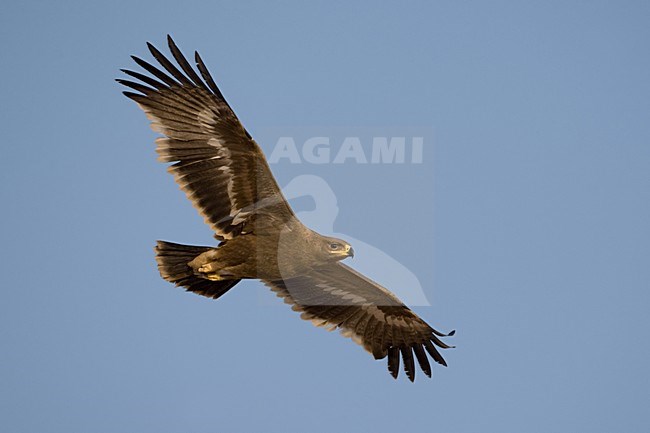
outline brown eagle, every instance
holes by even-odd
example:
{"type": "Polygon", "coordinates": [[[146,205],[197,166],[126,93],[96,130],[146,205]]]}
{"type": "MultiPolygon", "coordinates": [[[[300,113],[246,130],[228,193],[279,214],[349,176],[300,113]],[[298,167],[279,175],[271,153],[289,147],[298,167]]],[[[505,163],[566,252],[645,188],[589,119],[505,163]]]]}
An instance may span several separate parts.
{"type": "Polygon", "coordinates": [[[397,379],[401,354],[406,374],[412,382],[415,377],[415,358],[427,377],[432,375],[426,352],[438,363],[447,366],[436,347],[449,348],[439,337],[450,336],[434,330],[388,290],[342,263],[343,259],[353,256],[353,248],[343,240],[323,236],[309,229],[298,220],[274,179],[261,149],[242,125],[216,85],[199,54],[195,52],[196,72],[182,54],[170,36],[167,43],[177,66],[148,42],[148,49],[164,71],[133,55],[135,62],[155,78],[126,69],[122,72],[140,81],[116,80],[139,93],[127,91],[123,94],[136,102],[151,121],[153,130],[163,134],[156,142],[160,161],[173,164],[168,168],[182,189],[213,230],[219,243],[217,247],[189,246],[159,240],[155,249],[159,273],[166,280],[197,294],[217,299],[243,279],[259,279],[300,312],[302,318],[332,330],[336,328],[362,346],[377,359],[388,357],[388,370],[397,379]]]}

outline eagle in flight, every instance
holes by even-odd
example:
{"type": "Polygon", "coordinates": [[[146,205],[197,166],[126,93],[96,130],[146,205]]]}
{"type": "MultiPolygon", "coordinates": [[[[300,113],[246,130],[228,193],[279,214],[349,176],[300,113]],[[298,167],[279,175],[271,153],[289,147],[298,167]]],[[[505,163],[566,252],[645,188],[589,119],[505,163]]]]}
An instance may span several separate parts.
{"type": "Polygon", "coordinates": [[[168,44],[176,65],[151,44],[146,45],[162,69],[132,55],[133,60],[152,76],[129,70],[121,70],[138,81],[116,80],[138,93],[125,90],[124,95],[136,102],[149,118],[153,130],[162,134],[156,141],[159,160],[171,164],[168,168],[181,188],[212,229],[219,243],[217,247],[194,246],[158,241],[155,249],[158,266],[162,278],[190,291],[216,300],[243,279],[259,279],[278,295],[305,319],[331,330],[339,328],[344,336],[350,337],[377,359],[388,358],[388,370],[394,378],[398,376],[401,356],[406,374],[412,382],[415,377],[415,358],[425,374],[431,378],[431,368],[427,355],[442,366],[447,364],[436,347],[449,348],[441,339],[454,333],[444,334],[432,328],[388,290],[343,263],[343,259],[354,256],[353,248],[346,241],[321,235],[303,225],[296,217],[274,178],[261,149],[242,125],[220,91],[199,55],[195,52],[196,71],[183,55],[169,35],[168,44]]]}

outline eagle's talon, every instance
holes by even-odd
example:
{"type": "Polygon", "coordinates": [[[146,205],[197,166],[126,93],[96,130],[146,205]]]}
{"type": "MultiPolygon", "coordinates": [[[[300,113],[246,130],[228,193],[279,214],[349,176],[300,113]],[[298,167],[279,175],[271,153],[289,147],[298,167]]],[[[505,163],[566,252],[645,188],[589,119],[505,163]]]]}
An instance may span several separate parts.
{"type": "Polygon", "coordinates": [[[224,279],[219,274],[213,273],[214,274],[208,274],[203,277],[211,281],[220,281],[224,279]]]}

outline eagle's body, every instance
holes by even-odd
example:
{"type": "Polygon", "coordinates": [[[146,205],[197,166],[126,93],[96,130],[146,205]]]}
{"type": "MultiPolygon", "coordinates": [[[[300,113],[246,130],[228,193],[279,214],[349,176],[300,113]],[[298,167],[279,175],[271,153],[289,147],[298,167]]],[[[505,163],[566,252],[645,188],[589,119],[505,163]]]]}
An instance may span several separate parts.
{"type": "Polygon", "coordinates": [[[229,240],[223,241],[221,245],[198,256],[188,264],[197,273],[214,281],[245,278],[271,281],[284,279],[306,274],[320,267],[347,257],[350,251],[346,243],[340,255],[332,255],[324,246],[326,240],[335,241],[334,239],[325,237],[307,228],[296,219],[289,221],[279,230],[256,230],[252,233],[242,234],[229,240]]]}
{"type": "Polygon", "coordinates": [[[391,292],[340,262],[354,254],[351,246],[343,240],[323,236],[307,228],[298,220],[280,191],[261,150],[241,124],[219,90],[200,57],[195,53],[196,66],[201,76],[193,69],[169,36],[169,47],[178,67],[149,43],[149,49],[165,72],[134,56],[136,63],[153,75],[155,79],[134,71],[122,70],[142,83],[118,79],[123,84],[140,93],[123,92],[143,109],[152,122],[152,128],[165,136],[156,140],[160,161],[174,163],[168,168],[180,186],[214,231],[219,244],[215,247],[190,246],[160,241],[156,247],[156,258],[162,278],[190,291],[212,298],[220,297],[243,279],[259,279],[314,324],[332,329],[339,329],[379,359],[388,356],[388,369],[395,378],[398,374],[401,354],[409,380],[415,378],[414,355],[425,374],[432,375],[426,352],[438,363],[447,365],[435,346],[449,348],[439,339],[445,335],[433,329],[409,309],[391,292]]]}

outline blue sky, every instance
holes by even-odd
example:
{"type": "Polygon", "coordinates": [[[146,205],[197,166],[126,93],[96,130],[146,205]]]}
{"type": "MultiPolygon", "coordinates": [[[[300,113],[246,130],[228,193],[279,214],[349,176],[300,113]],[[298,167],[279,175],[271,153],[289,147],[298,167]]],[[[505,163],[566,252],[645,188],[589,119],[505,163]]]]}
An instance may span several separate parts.
{"type": "MultiPolygon", "coordinates": [[[[3,294],[0,306],[0,416],[4,430],[15,432],[252,432],[436,430],[442,432],[645,432],[649,426],[650,254],[650,60],[648,56],[650,5],[646,2],[362,2],[347,5],[324,2],[74,2],[15,2],[0,8],[0,44],[4,58],[0,88],[3,168],[0,177],[3,294]],[[316,329],[255,282],[245,282],[216,302],[186,293],[159,279],[151,251],[156,238],[191,244],[211,243],[209,231],[156,158],[146,116],[120,93],[119,68],[133,67],[128,55],[146,56],[146,40],[162,48],[168,32],[187,54],[198,48],[241,120],[269,155],[279,134],[317,133],[339,137],[341,131],[406,131],[429,128],[422,165],[273,164],[274,173],[283,186],[301,174],[324,178],[336,197],[339,211],[331,229],[385,252],[415,275],[432,305],[414,308],[435,328],[458,331],[445,355],[450,367],[434,369],[434,379],[392,380],[384,365],[341,336],[316,329]]],[[[296,200],[297,209],[310,212],[314,199],[296,200]]]]}

